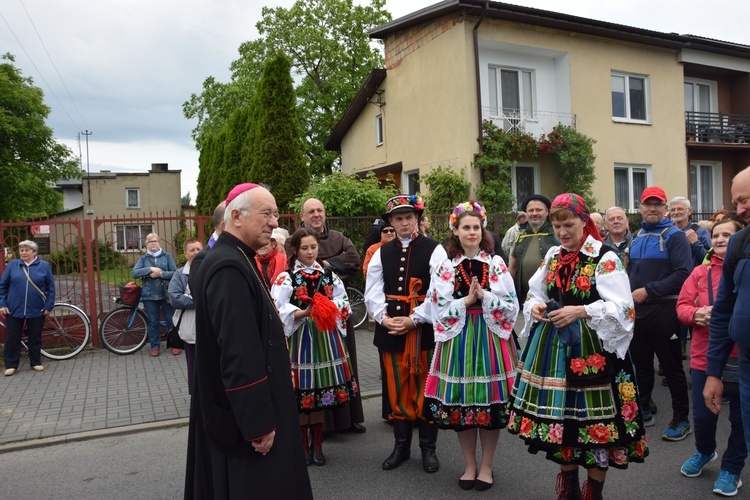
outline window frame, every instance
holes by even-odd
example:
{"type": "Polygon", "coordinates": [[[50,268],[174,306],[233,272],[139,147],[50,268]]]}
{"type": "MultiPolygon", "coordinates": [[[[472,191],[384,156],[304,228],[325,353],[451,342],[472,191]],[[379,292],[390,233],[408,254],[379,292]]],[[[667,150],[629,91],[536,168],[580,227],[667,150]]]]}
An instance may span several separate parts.
{"type": "Polygon", "coordinates": [[[650,100],[650,76],[648,75],[612,70],[610,74],[610,98],[614,92],[612,88],[612,79],[616,77],[623,78],[625,85],[624,100],[625,117],[615,116],[614,106],[612,103],[611,112],[613,122],[641,124],[652,124],[650,100]],[[631,118],[630,92],[629,91],[631,78],[643,79],[644,107],[645,119],[631,118]]]}
{"type": "Polygon", "coordinates": [[[154,232],[155,223],[133,223],[131,224],[115,224],[113,228],[114,235],[113,250],[120,253],[132,253],[136,252],[141,253],[146,251],[146,244],[145,240],[147,235],[154,232]],[[128,229],[131,231],[137,227],[139,236],[137,240],[137,245],[132,244],[128,245],[127,234],[128,229]],[[121,233],[122,235],[122,240],[125,240],[125,244],[121,246],[121,233]]]}
{"type": "Polygon", "coordinates": [[[721,161],[714,161],[692,160],[689,165],[689,191],[692,210],[699,213],[711,212],[715,212],[723,207],[722,171],[723,169],[721,161]],[[711,171],[712,186],[711,187],[711,208],[704,210],[701,203],[700,175],[697,169],[695,177],[692,172],[694,167],[709,167],[711,171]]]}
{"type": "Polygon", "coordinates": [[[535,70],[532,68],[526,68],[493,64],[489,64],[487,78],[490,113],[496,116],[506,116],[505,109],[512,109],[503,107],[502,102],[503,93],[502,90],[502,80],[501,75],[502,71],[517,72],[518,93],[519,107],[513,111],[517,114],[517,118],[521,118],[525,117],[533,118],[536,104],[536,85],[535,70]],[[529,89],[524,89],[524,80],[522,75],[529,74],[529,89]],[[527,96],[531,106],[527,109],[525,103],[527,96]]]}
{"type": "Polygon", "coordinates": [[[531,163],[519,162],[511,166],[511,178],[512,192],[515,202],[515,204],[519,209],[525,198],[520,200],[518,194],[517,175],[517,168],[531,168],[533,171],[533,193],[537,193],[541,192],[540,164],[536,163],[531,163]]]}
{"type": "Polygon", "coordinates": [[[384,143],[384,138],[383,117],[382,113],[375,116],[375,121],[376,143],[376,147],[382,146],[384,143]]]}
{"type": "Polygon", "coordinates": [[[613,180],[615,196],[615,204],[621,207],[628,213],[639,213],[638,201],[640,196],[640,192],[636,197],[633,188],[633,175],[634,171],[643,171],[646,175],[645,184],[644,188],[653,184],[653,164],[636,164],[614,163],[614,171],[618,170],[626,170],[628,178],[628,202],[627,206],[623,206],[621,200],[617,200],[617,179],[613,174],[613,180]]]}
{"type": "Polygon", "coordinates": [[[407,171],[402,171],[402,182],[401,184],[403,192],[412,195],[420,193],[421,189],[412,190],[412,184],[414,176],[416,176],[416,183],[419,188],[421,188],[420,171],[417,169],[413,170],[407,171]]]}
{"type": "Polygon", "coordinates": [[[126,196],[125,205],[126,209],[131,210],[136,209],[140,209],[141,205],[140,188],[130,187],[125,189],[125,198],[126,196]],[[135,191],[137,200],[136,206],[130,206],[129,194],[131,191],[135,191]]]}

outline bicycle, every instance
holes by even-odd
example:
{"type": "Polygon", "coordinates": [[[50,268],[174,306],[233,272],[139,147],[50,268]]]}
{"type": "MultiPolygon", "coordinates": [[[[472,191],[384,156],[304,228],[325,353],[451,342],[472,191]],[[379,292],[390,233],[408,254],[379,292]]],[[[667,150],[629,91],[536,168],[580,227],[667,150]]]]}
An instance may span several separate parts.
{"type": "MultiPolygon", "coordinates": [[[[91,324],[87,314],[79,307],[66,303],[55,303],[54,309],[46,316],[41,335],[41,354],[48,359],[63,360],[72,358],[81,352],[87,345],[91,337],[91,324]]],[[[28,338],[24,330],[21,340],[22,347],[28,350],[27,343],[28,338]]],[[[4,315],[0,315],[0,325],[5,329],[4,315]]]]}
{"type": "MultiPolygon", "coordinates": [[[[146,314],[139,306],[141,302],[141,291],[138,289],[137,298],[133,303],[123,302],[122,297],[118,297],[113,300],[120,305],[105,315],[101,322],[100,339],[105,348],[114,354],[123,355],[133,354],[142,348],[148,340],[148,322],[146,314]]],[[[161,319],[160,326],[166,328],[167,322],[161,319]]]]}
{"type": "Polygon", "coordinates": [[[348,296],[350,304],[352,321],[354,329],[356,329],[363,325],[368,320],[368,315],[365,304],[363,291],[357,287],[349,285],[351,286],[346,286],[346,292],[348,296]]]}

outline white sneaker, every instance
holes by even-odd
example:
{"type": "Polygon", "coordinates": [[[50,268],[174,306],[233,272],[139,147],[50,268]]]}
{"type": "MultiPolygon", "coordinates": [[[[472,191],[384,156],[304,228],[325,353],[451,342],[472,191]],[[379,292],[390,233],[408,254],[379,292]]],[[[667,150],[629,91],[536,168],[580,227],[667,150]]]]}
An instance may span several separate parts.
{"type": "Polygon", "coordinates": [[[13,376],[16,372],[17,370],[14,368],[9,368],[4,371],[4,375],[7,376],[13,376]]]}
{"type": "Polygon", "coordinates": [[[36,365],[32,367],[33,370],[37,372],[41,372],[44,371],[44,367],[41,365],[36,365]]]}

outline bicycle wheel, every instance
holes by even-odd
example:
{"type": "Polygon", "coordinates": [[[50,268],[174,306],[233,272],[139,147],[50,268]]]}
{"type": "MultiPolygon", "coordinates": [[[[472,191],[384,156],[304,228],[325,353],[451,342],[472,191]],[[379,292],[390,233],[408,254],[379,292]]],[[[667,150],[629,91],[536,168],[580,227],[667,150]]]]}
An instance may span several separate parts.
{"type": "Polygon", "coordinates": [[[367,311],[365,305],[363,293],[357,288],[350,286],[345,288],[350,302],[352,322],[355,330],[365,323],[368,317],[367,311]]]}
{"type": "Polygon", "coordinates": [[[91,326],[89,318],[84,311],[73,305],[58,302],[45,320],[41,336],[41,354],[49,359],[62,360],[74,357],[86,347],[91,337],[91,326]]]}
{"type": "Polygon", "coordinates": [[[109,312],[102,321],[100,331],[100,338],[103,345],[111,352],[120,355],[124,355],[131,354],[141,349],[145,344],[148,338],[147,329],[147,319],[145,313],[139,309],[127,306],[115,309],[109,312]]]}

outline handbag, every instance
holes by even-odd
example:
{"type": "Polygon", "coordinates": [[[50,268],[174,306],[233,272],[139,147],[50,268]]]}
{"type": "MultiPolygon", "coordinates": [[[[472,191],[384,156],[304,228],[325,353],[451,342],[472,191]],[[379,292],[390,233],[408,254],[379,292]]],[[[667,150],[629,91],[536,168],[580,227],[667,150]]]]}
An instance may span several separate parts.
{"type": "Polygon", "coordinates": [[[184,341],[180,338],[179,333],[179,327],[181,323],[183,315],[185,311],[183,308],[179,317],[177,324],[172,327],[169,331],[167,335],[167,348],[174,349],[184,349],[184,341]]]}

